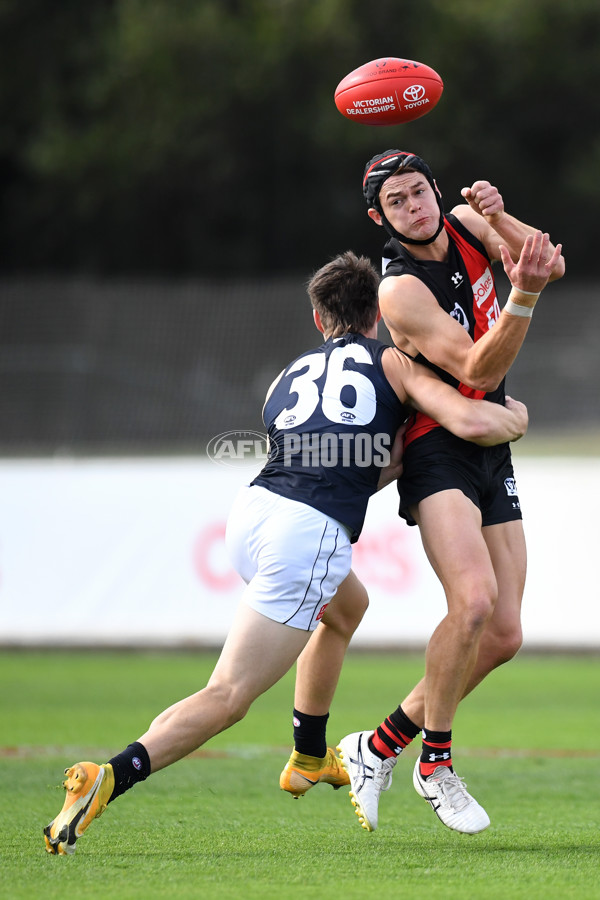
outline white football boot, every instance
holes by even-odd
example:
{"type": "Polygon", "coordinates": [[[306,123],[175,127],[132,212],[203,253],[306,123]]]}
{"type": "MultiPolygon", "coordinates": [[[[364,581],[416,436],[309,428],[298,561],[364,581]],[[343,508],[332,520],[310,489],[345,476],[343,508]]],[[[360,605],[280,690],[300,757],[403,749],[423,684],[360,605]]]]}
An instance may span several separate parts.
{"type": "Polygon", "coordinates": [[[342,739],[337,748],[342,764],[350,779],[350,798],[362,827],[371,833],[378,827],[378,805],[381,792],[386,791],[391,787],[393,769],[397,761],[396,757],[381,759],[368,748],[368,741],[374,731],[350,734],[342,739]]]}
{"type": "Polygon", "coordinates": [[[413,782],[415,789],[431,806],[440,820],[449,828],[465,834],[477,834],[489,826],[490,820],[486,812],[467,791],[464,781],[446,766],[438,766],[429,777],[423,778],[420,773],[419,759],[416,760],[413,776],[413,782]]]}

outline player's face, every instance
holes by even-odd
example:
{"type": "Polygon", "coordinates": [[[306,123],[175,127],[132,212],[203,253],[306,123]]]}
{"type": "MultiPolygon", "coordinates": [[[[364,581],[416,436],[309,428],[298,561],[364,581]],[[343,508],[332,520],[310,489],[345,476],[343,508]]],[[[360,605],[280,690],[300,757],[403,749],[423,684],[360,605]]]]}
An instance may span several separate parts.
{"type": "Polygon", "coordinates": [[[379,197],[382,209],[387,219],[398,232],[416,240],[426,240],[436,232],[439,224],[440,213],[435,193],[426,178],[419,171],[391,176],[384,182],[379,197]]]}

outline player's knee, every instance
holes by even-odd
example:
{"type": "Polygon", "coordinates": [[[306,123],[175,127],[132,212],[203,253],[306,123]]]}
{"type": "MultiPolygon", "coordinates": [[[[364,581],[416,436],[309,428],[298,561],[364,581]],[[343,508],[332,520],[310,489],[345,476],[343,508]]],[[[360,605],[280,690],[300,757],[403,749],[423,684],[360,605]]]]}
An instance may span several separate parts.
{"type": "Polygon", "coordinates": [[[358,583],[355,590],[354,602],[352,610],[352,614],[357,626],[361,621],[369,606],[369,599],[367,590],[362,583],[358,583]]]}
{"type": "Polygon", "coordinates": [[[521,648],[523,639],[521,626],[519,625],[512,629],[505,631],[496,637],[494,644],[496,659],[496,667],[512,660],[521,648]]]}
{"type": "Polygon", "coordinates": [[[338,593],[327,609],[322,620],[323,625],[330,628],[349,641],[360,624],[369,606],[368,594],[364,586],[355,578],[350,592],[346,587],[338,593]]]}
{"type": "Polygon", "coordinates": [[[340,628],[346,635],[349,640],[352,636],[360,624],[369,606],[369,599],[366,589],[360,584],[360,589],[355,591],[352,604],[342,610],[340,620],[340,628]]]}
{"type": "Polygon", "coordinates": [[[464,628],[471,635],[476,636],[480,634],[486,626],[490,619],[494,611],[496,599],[495,593],[490,591],[484,591],[473,594],[464,606],[463,613],[464,628]]]}
{"type": "Polygon", "coordinates": [[[521,647],[523,638],[520,620],[514,622],[494,623],[485,631],[480,644],[480,658],[485,661],[485,671],[489,672],[514,658],[521,647]]]}

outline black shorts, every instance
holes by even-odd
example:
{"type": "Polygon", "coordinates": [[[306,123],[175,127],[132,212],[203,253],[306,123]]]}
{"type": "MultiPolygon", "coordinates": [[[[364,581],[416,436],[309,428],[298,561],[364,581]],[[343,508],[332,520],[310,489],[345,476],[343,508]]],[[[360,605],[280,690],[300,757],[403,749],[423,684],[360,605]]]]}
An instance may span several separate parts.
{"type": "Polygon", "coordinates": [[[438,427],[410,443],[405,451],[403,463],[403,476],[397,481],[400,500],[399,514],[410,525],[416,524],[409,511],[410,507],[431,495],[449,489],[459,489],[480,509],[482,516],[482,526],[488,526],[522,518],[520,503],[516,488],[509,443],[490,447],[482,447],[461,439],[438,427]]]}

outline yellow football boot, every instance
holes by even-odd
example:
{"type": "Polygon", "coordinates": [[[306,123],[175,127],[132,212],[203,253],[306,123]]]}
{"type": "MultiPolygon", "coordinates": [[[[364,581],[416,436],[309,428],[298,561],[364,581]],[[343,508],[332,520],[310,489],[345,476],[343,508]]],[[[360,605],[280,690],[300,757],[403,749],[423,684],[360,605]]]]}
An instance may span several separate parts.
{"type": "Polygon", "coordinates": [[[325,758],[320,758],[299,753],[294,750],[280,777],[280,788],[292,794],[295,799],[303,795],[318,783],[324,783],[331,784],[335,790],[350,784],[349,778],[332,748],[328,748],[325,758]]]}
{"type": "Polygon", "coordinates": [[[92,762],[80,762],[65,770],[66,778],[63,783],[67,793],[63,808],[59,814],[44,830],[45,843],[47,852],[52,854],[69,855],[74,853],[76,841],[85,831],[93,819],[101,815],[105,809],[114,789],[114,773],[110,764],[100,766],[92,762]]]}

